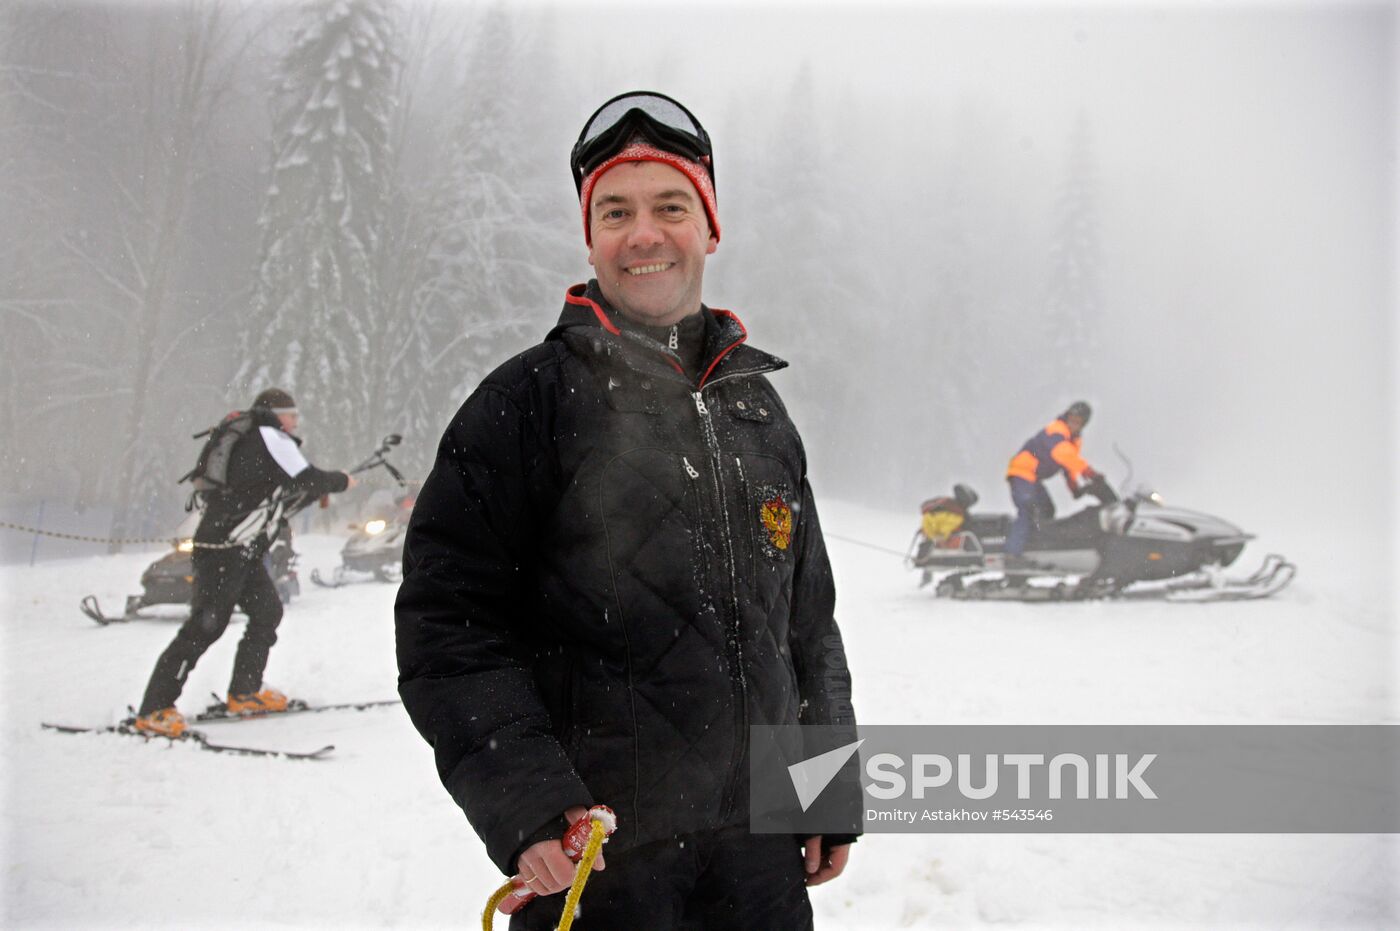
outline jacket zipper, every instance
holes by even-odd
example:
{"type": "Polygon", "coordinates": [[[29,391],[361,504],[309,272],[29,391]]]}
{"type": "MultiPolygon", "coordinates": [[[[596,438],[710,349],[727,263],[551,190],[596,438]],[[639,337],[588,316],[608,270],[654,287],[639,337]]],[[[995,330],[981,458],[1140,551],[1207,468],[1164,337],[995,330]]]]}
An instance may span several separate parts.
{"type": "Polygon", "coordinates": [[[726,652],[730,667],[731,689],[735,701],[736,732],[730,767],[722,801],[722,818],[732,814],[739,767],[743,760],[748,721],[746,676],[744,672],[740,614],[738,601],[736,573],[737,567],[723,476],[723,458],[713,420],[702,396],[703,388],[692,393],[714,477],[713,489],[720,525],[722,572],[726,586],[726,652]]]}

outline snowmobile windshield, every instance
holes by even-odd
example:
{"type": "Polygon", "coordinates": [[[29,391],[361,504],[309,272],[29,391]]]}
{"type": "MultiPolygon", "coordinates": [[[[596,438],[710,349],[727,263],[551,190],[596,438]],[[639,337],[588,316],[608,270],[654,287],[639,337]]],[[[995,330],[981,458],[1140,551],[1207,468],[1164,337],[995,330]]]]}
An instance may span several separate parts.
{"type": "Polygon", "coordinates": [[[583,180],[596,168],[627,145],[636,134],[664,150],[703,164],[714,180],[713,154],[709,136],[694,116],[682,105],[668,97],[653,92],[635,91],[613,98],[600,107],[587,121],[571,153],[571,166],[577,190],[581,193],[583,180]]]}

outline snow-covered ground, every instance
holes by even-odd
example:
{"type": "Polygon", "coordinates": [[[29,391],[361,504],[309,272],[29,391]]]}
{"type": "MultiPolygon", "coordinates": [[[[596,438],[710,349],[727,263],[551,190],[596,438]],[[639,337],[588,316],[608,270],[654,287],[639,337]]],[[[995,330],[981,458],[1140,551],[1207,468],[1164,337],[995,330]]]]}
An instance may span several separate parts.
{"type": "MultiPolygon", "coordinates": [[[[337,745],[330,761],[305,763],[235,757],[108,736],[66,736],[40,730],[39,721],[114,724],[139,698],[152,664],[175,631],[173,622],[157,620],[100,628],[77,612],[78,599],[91,592],[116,611],[156,551],[0,567],[0,654],[3,658],[3,877],[0,923],[7,927],[91,928],[471,927],[499,877],[435,774],[430,754],[399,707],[208,727],[222,742],[299,749],[337,745]]],[[[822,513],[838,575],[840,612],[855,679],[857,714],[866,723],[1396,723],[1396,607],[1386,578],[1351,571],[1327,540],[1270,540],[1246,550],[1246,564],[1277,548],[1301,566],[1295,585],[1268,602],[1208,605],[1138,604],[1017,605],[939,601],[918,590],[895,556],[853,541],[900,550],[917,518],[827,502],[822,513]]],[[[942,835],[866,836],[842,879],[812,891],[821,929],[1169,927],[1335,928],[1400,926],[1400,852],[1386,835],[942,835]]],[[[311,567],[335,567],[340,538],[299,536],[304,591],[287,612],[266,681],[306,700],[330,702],[396,697],[391,586],[372,583],[328,591],[305,583],[311,567]]],[[[192,674],[181,706],[189,713],[225,689],[241,619],[192,674]]]]}

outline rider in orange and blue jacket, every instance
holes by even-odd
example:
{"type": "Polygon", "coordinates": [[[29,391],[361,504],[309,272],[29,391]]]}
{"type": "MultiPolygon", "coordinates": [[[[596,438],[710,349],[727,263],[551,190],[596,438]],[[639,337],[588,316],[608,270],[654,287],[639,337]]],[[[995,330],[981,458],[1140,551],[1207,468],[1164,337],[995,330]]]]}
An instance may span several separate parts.
{"type": "Polygon", "coordinates": [[[1042,482],[1063,470],[1072,493],[1078,498],[1082,485],[1101,479],[1101,475],[1085,461],[1080,452],[1082,442],[1081,433],[1091,414],[1090,406],[1086,402],[1078,401],[1069,406],[1063,414],[1026,442],[1010,462],[1007,474],[1012,499],[1018,511],[1007,538],[1004,552],[1007,557],[1021,558],[1031,533],[1055,518],[1055,507],[1042,482]]]}

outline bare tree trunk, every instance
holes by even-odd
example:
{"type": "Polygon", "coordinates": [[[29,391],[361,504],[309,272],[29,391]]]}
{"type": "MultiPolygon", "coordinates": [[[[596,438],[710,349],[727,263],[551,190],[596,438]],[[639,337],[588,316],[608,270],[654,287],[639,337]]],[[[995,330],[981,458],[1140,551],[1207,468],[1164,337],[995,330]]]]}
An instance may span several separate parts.
{"type": "MultiPolygon", "coordinates": [[[[176,256],[180,254],[189,196],[194,177],[194,151],[202,138],[221,89],[210,86],[209,69],[220,38],[220,8],[215,4],[201,9],[189,8],[189,14],[198,17],[187,25],[171,117],[163,126],[152,126],[144,140],[154,149],[158,146],[162,129],[169,132],[164,153],[149,152],[151,163],[163,158],[163,171],[146,174],[147,186],[137,203],[150,207],[149,237],[137,266],[137,292],[129,374],[130,401],[125,417],[124,441],[117,482],[111,537],[118,540],[131,535],[142,500],[138,500],[140,458],[147,437],[153,390],[159,381],[160,350],[176,256]]],[[[161,92],[161,74],[154,70],[149,73],[151,114],[161,92]]],[[[110,543],[109,552],[120,551],[121,543],[110,543]]],[[[140,255],[140,243],[132,243],[132,254],[140,255]]]]}

